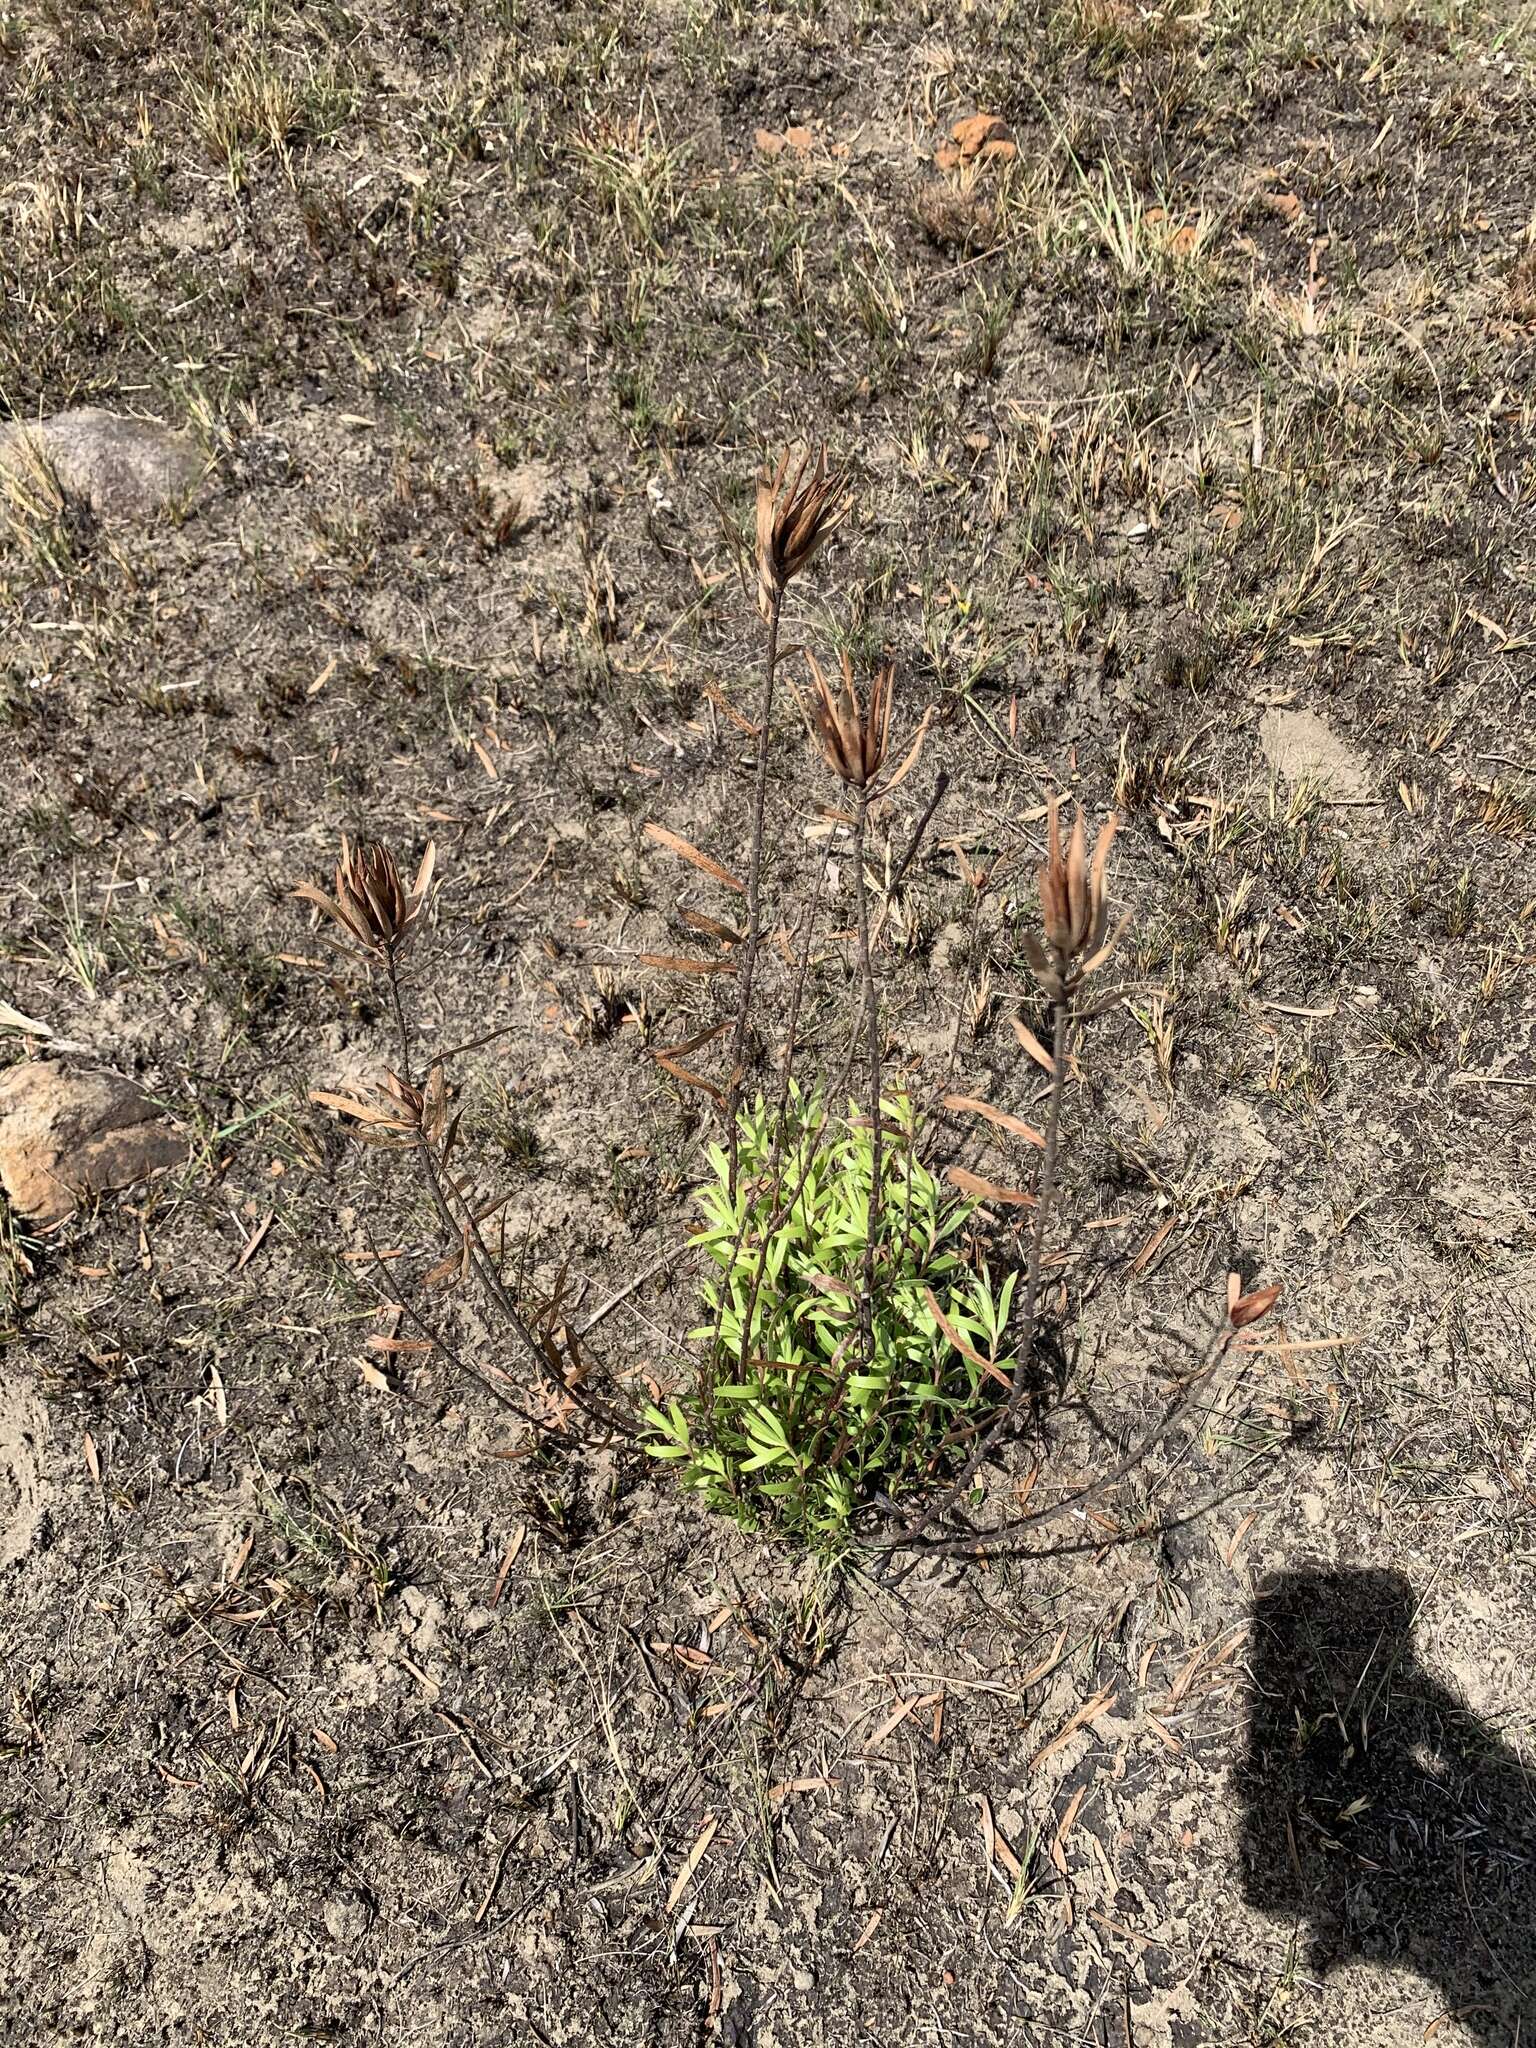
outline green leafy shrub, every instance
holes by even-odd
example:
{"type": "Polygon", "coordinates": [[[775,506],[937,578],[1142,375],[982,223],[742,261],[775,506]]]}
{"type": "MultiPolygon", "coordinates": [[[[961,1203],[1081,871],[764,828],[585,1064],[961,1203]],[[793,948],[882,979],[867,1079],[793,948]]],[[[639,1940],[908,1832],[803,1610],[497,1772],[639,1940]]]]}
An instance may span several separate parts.
{"type": "Polygon", "coordinates": [[[713,1178],[699,1196],[707,1225],[696,1239],[716,1269],[700,1290],[710,1320],[692,1335],[705,1349],[695,1377],[665,1408],[647,1407],[648,1451],[677,1464],[684,1483],[747,1526],[772,1525],[811,1541],[836,1544],[859,1504],[879,1492],[894,1498],[947,1469],[951,1444],[1006,1386],[1013,1362],[1002,1350],[1016,1276],[1010,1273],[995,1290],[987,1267],[969,1257],[967,1226],[975,1204],[948,1194],[918,1157],[919,1120],[906,1097],[885,1101],[870,1346],[862,1316],[874,1148],[869,1122],[851,1104],[847,1116],[826,1115],[819,1096],[789,1098],[779,1159],[774,1161],[775,1112],[758,1103],[740,1113],[737,1191],[731,1198],[726,1151],[712,1147],[713,1178]]]}

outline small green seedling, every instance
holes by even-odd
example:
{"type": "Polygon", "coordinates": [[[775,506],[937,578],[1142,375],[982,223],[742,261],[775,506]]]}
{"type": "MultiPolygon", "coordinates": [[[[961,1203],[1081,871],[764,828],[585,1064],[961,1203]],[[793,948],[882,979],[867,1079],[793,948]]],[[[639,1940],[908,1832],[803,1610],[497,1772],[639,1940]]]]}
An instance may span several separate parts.
{"type": "Polygon", "coordinates": [[[796,1090],[789,1097],[777,1148],[778,1113],[759,1103],[739,1114],[735,1196],[725,1149],[711,1149],[713,1176],[699,1196],[707,1225],[695,1240],[715,1268],[700,1290],[710,1320],[692,1335],[705,1351],[689,1384],[665,1405],[645,1409],[650,1454],[677,1463],[683,1482],[747,1527],[771,1526],[816,1545],[837,1548],[858,1508],[878,1494],[896,1498],[945,1473],[953,1449],[972,1440],[975,1422],[1007,1391],[1014,1362],[1003,1349],[1016,1277],[1009,1273],[998,1286],[972,1249],[968,1228],[975,1204],[948,1194],[918,1156],[920,1120],[905,1096],[882,1104],[881,1190],[874,1206],[874,1289],[867,1315],[864,1300],[874,1149],[870,1125],[854,1105],[841,1117],[796,1090]]]}

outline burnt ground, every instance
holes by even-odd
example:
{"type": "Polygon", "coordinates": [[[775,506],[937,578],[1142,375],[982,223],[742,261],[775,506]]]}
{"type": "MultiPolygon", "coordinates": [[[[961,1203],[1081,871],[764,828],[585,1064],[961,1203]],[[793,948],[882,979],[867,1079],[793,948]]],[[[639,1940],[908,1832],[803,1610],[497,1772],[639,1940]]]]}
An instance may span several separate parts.
{"type": "MultiPolygon", "coordinates": [[[[0,994],[90,1061],[136,1077],[189,1134],[189,1163],[43,1238],[4,1217],[0,1392],[5,2028],[14,2041],[680,2043],[1504,2044],[1536,2022],[1527,1754],[1533,1729],[1533,1032],[1536,606],[1536,30],[1529,8],[1226,0],[1194,13],[1113,1],[539,7],[53,3],[0,10],[0,395],[18,419],[90,402],[188,429],[208,475],[177,517],[128,520],[11,492],[0,525],[0,714],[5,726],[0,994]],[[927,1100],[955,1088],[1028,1113],[1038,1085],[1009,1019],[1041,1020],[1020,952],[1047,791],[1119,809],[1120,980],[1078,1041],[1048,1301],[1060,1381],[986,1490],[1047,1505],[1116,1463],[1223,1308],[1227,1272],[1285,1285],[1279,1317],[1134,1472],[983,1566],[928,1561],[898,1584],[824,1566],[711,1518],[636,1451],[579,1426],[540,1446],[444,1357],[368,1346],[439,1245],[412,1184],[309,1095],[366,1088],[393,1056],[378,989],[331,957],[291,887],[322,875],[343,830],[439,850],[440,890],[411,964],[423,1040],[498,1038],[454,1063],[465,1130],[523,1290],[601,1317],[588,1345],[627,1386],[677,1382],[695,1315],[685,1244],[710,1104],[654,1060],[729,1011],[727,976],[668,974],[641,954],[715,958],[729,895],[644,834],[653,821],[740,865],[760,633],[735,562],[762,447],[822,435],[857,466],[854,516],[791,594],[790,640],[897,657],[904,718],[937,708],[925,759],[878,818],[873,880],[888,879],[942,766],[950,793],[882,923],[888,1056],[927,1100]],[[979,111],[1005,122],[1017,153],[936,169],[949,129],[979,111]],[[1014,859],[978,908],[960,859],[1014,859]]],[[[787,950],[828,861],[805,1016],[806,1067],[836,1076],[853,1020],[846,853],[787,697],[770,783],[770,887],[787,950]]],[[[933,1156],[1006,1180],[1030,1164],[941,1111],[933,1156]]],[[[499,1334],[441,1296],[466,1361],[521,1373],[499,1334]]],[[[788,976],[775,948],[757,1026],[771,1058],[788,976]]]]}

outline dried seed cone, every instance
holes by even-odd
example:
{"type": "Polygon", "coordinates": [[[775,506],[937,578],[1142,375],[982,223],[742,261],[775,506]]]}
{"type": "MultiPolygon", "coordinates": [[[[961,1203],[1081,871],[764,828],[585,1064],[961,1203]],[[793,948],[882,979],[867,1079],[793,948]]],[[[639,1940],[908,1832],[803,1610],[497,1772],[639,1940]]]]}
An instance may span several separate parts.
{"type": "Polygon", "coordinates": [[[411,918],[408,896],[393,855],[382,842],[366,841],[353,848],[344,840],[334,879],[336,901],[344,923],[362,943],[385,951],[392,949],[404,935],[411,918]]]}
{"type": "Polygon", "coordinates": [[[886,759],[893,697],[894,665],[886,664],[878,670],[871,685],[867,705],[862,703],[848,654],[841,655],[842,688],[830,687],[813,655],[806,654],[813,681],[807,715],[830,770],[849,787],[867,789],[878,775],[886,759]]]}
{"type": "Polygon", "coordinates": [[[825,447],[804,455],[789,478],[789,451],[783,453],[773,474],[765,471],[759,476],[756,505],[758,606],[766,621],[790,580],[807,564],[818,547],[840,522],[849,505],[849,478],[846,469],[829,469],[825,447]]]}
{"type": "Polygon", "coordinates": [[[407,890],[392,852],[382,842],[371,840],[352,846],[344,836],[334,875],[332,897],[310,884],[299,885],[294,894],[312,903],[339,925],[365,956],[383,961],[396,957],[419,917],[429,891],[435,862],[435,846],[429,843],[413,885],[407,890]]]}
{"type": "Polygon", "coordinates": [[[1085,816],[1078,805],[1069,846],[1063,853],[1059,799],[1050,798],[1047,857],[1038,874],[1044,944],[1027,935],[1024,946],[1037,980],[1054,1001],[1064,999],[1107,959],[1120,933],[1106,939],[1108,908],[1106,884],[1107,862],[1120,821],[1112,814],[1099,833],[1091,863],[1087,857],[1085,816]]]}

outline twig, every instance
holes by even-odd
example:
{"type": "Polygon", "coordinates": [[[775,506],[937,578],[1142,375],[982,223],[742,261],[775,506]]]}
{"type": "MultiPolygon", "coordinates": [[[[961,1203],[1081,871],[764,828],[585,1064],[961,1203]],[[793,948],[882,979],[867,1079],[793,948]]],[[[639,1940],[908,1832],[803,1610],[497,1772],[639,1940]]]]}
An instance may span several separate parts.
{"type": "MultiPolygon", "coordinates": [[[[541,1375],[556,1391],[567,1396],[593,1420],[622,1436],[633,1433],[624,1422],[559,1371],[529,1327],[496,1266],[468,1203],[460,1196],[466,1212],[462,1220],[455,1217],[442,1180],[441,1165],[423,1123],[418,1119],[413,1126],[414,1148],[421,1175],[450,1241],[461,1243],[481,1285],[541,1375]]],[[[407,1089],[412,1088],[411,1037],[402,999],[397,961],[392,951],[386,957],[386,973],[400,1050],[401,1080],[407,1089]]]]}
{"type": "Polygon", "coordinates": [[[682,1255],[678,1249],[670,1247],[623,1287],[606,1300],[579,1324],[575,1333],[579,1339],[584,1337],[650,1279],[682,1255]]]}
{"type": "MultiPolygon", "coordinates": [[[[546,1434],[550,1433],[550,1425],[541,1421],[512,1397],[464,1359],[410,1302],[387,1296],[376,1282],[371,1282],[376,1297],[383,1306],[397,1308],[407,1321],[427,1340],[446,1357],[454,1368],[476,1382],[497,1402],[534,1430],[546,1434]]],[[[361,1228],[377,1266],[381,1254],[365,1220],[361,1228]]]]}
{"type": "Polygon", "coordinates": [[[966,1008],[972,984],[972,967],[978,943],[982,913],[990,876],[983,873],[974,885],[973,900],[967,944],[965,977],[960,993],[945,1072],[947,1085],[953,1075],[958,1057],[960,1040],[964,1025],[966,1008]]]}
{"type": "Polygon", "coordinates": [[[767,638],[762,689],[759,706],[746,899],[746,929],[740,957],[737,1010],[732,1040],[732,1064],[725,1111],[728,1129],[728,1191],[733,1200],[736,1192],[739,1144],[738,1113],[745,1058],[746,1041],[761,933],[760,887],[765,820],[767,774],[783,592],[776,584],[768,597],[767,638]]]}
{"type": "Polygon", "coordinates": [[[886,889],[888,898],[898,889],[918,852],[925,833],[947,790],[950,778],[947,770],[940,769],[936,776],[934,789],[920,817],[907,847],[886,889]]]}
{"type": "Polygon", "coordinates": [[[1236,1332],[1225,1327],[1218,1332],[1202,1365],[1182,1386],[1159,1422],[1138,1441],[1132,1450],[1107,1471],[1045,1507],[982,1532],[970,1531],[950,1536],[924,1537],[921,1529],[930,1518],[925,1516],[914,1530],[901,1529],[884,1538],[871,1540],[871,1548],[889,1552],[907,1548],[923,1555],[980,1555],[991,1550],[998,1542],[1025,1529],[1054,1521],[1106,1493],[1143,1463],[1148,1455],[1173,1432],[1190,1408],[1197,1392],[1204,1386],[1228,1352],[1236,1332]]]}
{"type": "Polygon", "coordinates": [[[875,1370],[874,1303],[877,1245],[881,1216],[883,1157],[881,1052],[878,999],[871,944],[865,859],[869,791],[867,783],[857,790],[854,829],[854,856],[858,941],[868,1071],[869,1107],[872,1135],[871,1178],[867,1218],[861,1319],[868,1370],[875,1370]]]}
{"type": "MultiPolygon", "coordinates": [[[[802,947],[788,1015],[774,1138],[765,1174],[773,1188],[774,1213],[760,1241],[745,1310],[742,1340],[737,1362],[743,1375],[749,1369],[751,1333],[772,1236],[792,1208],[807,1175],[804,1169],[789,1205],[781,1205],[783,1149],[788,1129],[788,1103],[793,1080],[797,1033],[826,867],[825,861],[817,862],[816,879],[806,917],[802,947]]],[[[728,1285],[745,1238],[749,1211],[744,1211],[725,1276],[728,1285]]],[[[717,1356],[726,1296],[723,1287],[719,1298],[710,1358],[717,1356]]]]}
{"type": "Polygon", "coordinates": [[[1017,1426],[1028,1364],[1033,1358],[1045,1236],[1053,1209],[1070,1006],[1065,998],[1055,1001],[1050,1095],[1045,1134],[1046,1140],[1027,1264],[1024,1298],[1018,1319],[1022,1334],[1008,1396],[990,1426],[981,1434],[960,1473],[944,1494],[909,1520],[892,1545],[915,1543],[934,1522],[948,1512],[969,1488],[984,1461],[1003,1434],[1017,1426]]]}

